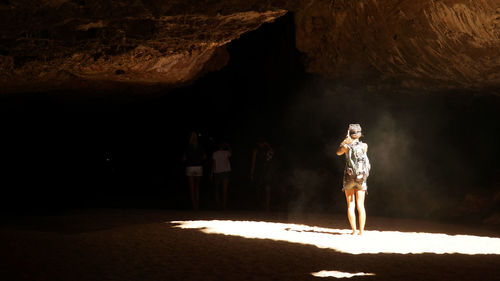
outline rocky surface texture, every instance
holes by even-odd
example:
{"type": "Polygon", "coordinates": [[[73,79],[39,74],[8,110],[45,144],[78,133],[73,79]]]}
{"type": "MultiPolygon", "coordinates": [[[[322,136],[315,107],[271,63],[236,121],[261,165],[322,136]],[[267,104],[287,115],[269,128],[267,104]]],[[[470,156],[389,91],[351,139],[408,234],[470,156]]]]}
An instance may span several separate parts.
{"type": "Polygon", "coordinates": [[[408,87],[432,84],[439,87],[459,87],[472,88],[495,87],[500,85],[500,0],[424,0],[420,1],[402,0],[330,1],[311,1],[309,5],[304,5],[296,12],[297,48],[308,55],[305,64],[307,71],[324,75],[328,77],[351,77],[357,80],[361,77],[376,76],[385,80],[391,80],[408,87]]]}
{"type": "Polygon", "coordinates": [[[305,70],[329,78],[358,81],[362,79],[412,88],[497,88],[500,84],[500,0],[340,0],[264,1],[176,0],[172,1],[146,0],[129,1],[125,0],[0,0],[0,81],[4,92],[48,90],[67,87],[85,87],[102,83],[182,85],[195,79],[204,73],[222,68],[230,58],[225,45],[245,33],[258,28],[264,23],[272,21],[290,11],[295,14],[296,48],[304,54],[305,70]]]}
{"type": "Polygon", "coordinates": [[[72,87],[91,87],[112,83],[158,83],[164,85],[181,85],[194,79],[205,72],[218,69],[226,64],[229,58],[225,45],[246,32],[256,29],[263,23],[272,21],[285,14],[286,10],[273,8],[253,9],[242,3],[234,5],[235,9],[226,9],[224,5],[208,1],[129,1],[91,0],[81,1],[58,0],[37,1],[1,1],[0,81],[6,91],[36,91],[72,87]]]}

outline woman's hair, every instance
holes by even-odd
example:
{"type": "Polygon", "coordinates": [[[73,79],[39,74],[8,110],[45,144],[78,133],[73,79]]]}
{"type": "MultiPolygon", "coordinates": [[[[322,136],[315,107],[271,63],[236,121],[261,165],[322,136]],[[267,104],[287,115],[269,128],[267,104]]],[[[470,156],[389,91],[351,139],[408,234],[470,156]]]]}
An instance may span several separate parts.
{"type": "Polygon", "coordinates": [[[190,134],[189,140],[189,144],[193,145],[194,147],[198,147],[198,137],[196,131],[192,131],[190,134]]]}
{"type": "Polygon", "coordinates": [[[358,124],[350,124],[348,130],[350,135],[357,133],[361,134],[360,135],[359,138],[363,137],[364,135],[362,133],[362,129],[360,125],[358,124]]]}
{"type": "Polygon", "coordinates": [[[349,127],[349,129],[348,129],[350,133],[360,132],[361,133],[362,131],[361,126],[358,124],[350,124],[349,127]]]}

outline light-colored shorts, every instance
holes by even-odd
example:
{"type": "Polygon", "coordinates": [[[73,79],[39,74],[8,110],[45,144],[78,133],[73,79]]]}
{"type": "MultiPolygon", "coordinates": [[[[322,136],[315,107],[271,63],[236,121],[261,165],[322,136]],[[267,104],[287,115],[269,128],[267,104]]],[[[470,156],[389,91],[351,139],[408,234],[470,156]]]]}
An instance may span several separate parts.
{"type": "Polygon", "coordinates": [[[186,167],[186,176],[194,176],[199,177],[203,176],[203,167],[201,166],[190,166],[186,167]]]}
{"type": "Polygon", "coordinates": [[[343,185],[342,191],[349,190],[362,190],[366,191],[367,190],[367,186],[366,181],[361,182],[357,182],[353,180],[344,180],[343,185]]]}

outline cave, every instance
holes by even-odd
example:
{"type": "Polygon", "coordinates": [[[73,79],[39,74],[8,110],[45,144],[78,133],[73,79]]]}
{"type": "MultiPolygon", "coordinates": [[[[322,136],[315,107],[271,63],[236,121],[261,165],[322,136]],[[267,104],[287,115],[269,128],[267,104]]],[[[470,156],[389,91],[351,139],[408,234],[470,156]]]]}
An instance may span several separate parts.
{"type": "Polygon", "coordinates": [[[384,280],[414,279],[420,273],[424,280],[496,280],[500,226],[500,167],[497,163],[500,101],[500,1],[438,0],[412,1],[378,0],[225,1],[89,0],[0,1],[0,111],[2,118],[2,241],[12,255],[4,275],[11,280],[157,279],[216,280],[253,279],[261,280],[318,279],[312,272],[327,268],[364,278],[384,280]],[[372,251],[321,244],[283,239],[292,234],[331,239],[353,243],[342,230],[350,228],[346,213],[346,198],[342,191],[345,157],[336,153],[350,123],[362,124],[362,141],[367,143],[371,168],[366,196],[367,232],[362,243],[390,243],[379,239],[394,239],[402,246],[372,251]],[[252,154],[258,142],[265,139],[273,147],[269,208],[251,177],[252,154]],[[224,141],[232,147],[227,209],[214,199],[214,182],[211,178],[212,155],[224,141]],[[200,185],[199,205],[194,209],[183,159],[192,130],[206,153],[200,185]],[[461,235],[488,239],[478,254],[453,247],[457,240],[461,235]],[[255,221],[251,227],[283,228],[278,236],[231,232],[255,221]],[[443,239],[443,250],[405,249],[409,242],[443,239]],[[412,238],[411,233],[428,233],[435,238],[412,238]],[[221,221],[234,223],[228,230],[216,228],[221,221]],[[383,238],[400,230],[401,236],[383,238]],[[381,262],[366,266],[376,256],[381,262]],[[29,240],[32,250],[20,245],[29,240]]]}

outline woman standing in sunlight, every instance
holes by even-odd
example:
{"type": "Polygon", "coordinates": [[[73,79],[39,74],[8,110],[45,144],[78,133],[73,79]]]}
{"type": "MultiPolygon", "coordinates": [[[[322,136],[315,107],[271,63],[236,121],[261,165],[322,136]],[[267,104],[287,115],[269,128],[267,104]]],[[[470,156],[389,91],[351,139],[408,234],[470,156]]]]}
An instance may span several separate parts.
{"type": "Polygon", "coordinates": [[[364,206],[364,202],[367,189],[366,181],[370,170],[370,165],[367,154],[368,145],[359,140],[362,135],[361,130],[361,126],[358,124],[350,124],[345,138],[340,145],[337,151],[338,156],[345,154],[346,162],[343,179],[343,186],[342,190],[345,192],[347,203],[347,209],[348,219],[354,234],[356,233],[356,225],[355,204],[357,207],[359,218],[359,234],[361,235],[364,230],[366,219],[366,212],[364,206]]]}

